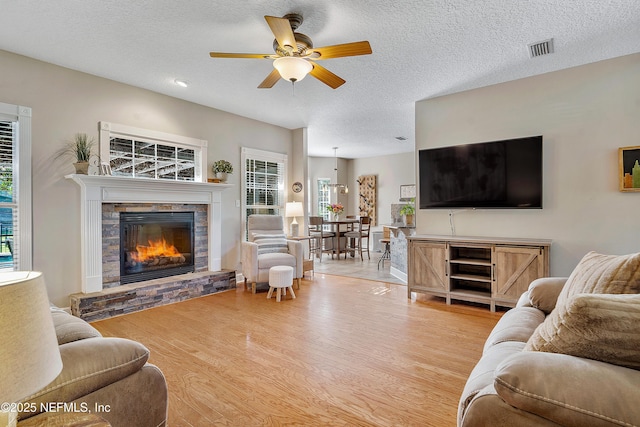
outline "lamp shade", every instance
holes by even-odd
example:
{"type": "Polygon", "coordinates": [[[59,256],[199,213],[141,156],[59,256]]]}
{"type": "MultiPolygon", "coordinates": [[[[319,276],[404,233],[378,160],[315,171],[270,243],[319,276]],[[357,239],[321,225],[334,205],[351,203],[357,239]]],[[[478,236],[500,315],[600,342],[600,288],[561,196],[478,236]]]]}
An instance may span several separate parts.
{"type": "Polygon", "coordinates": [[[291,56],[286,57],[281,57],[274,60],[273,65],[278,71],[281,77],[286,80],[294,82],[301,81],[313,68],[310,62],[302,58],[291,56]]]}
{"type": "Polygon", "coordinates": [[[292,217],[303,216],[304,214],[303,210],[303,206],[301,202],[288,202],[286,203],[285,212],[285,216],[288,217],[292,217]]]}
{"type": "Polygon", "coordinates": [[[17,272],[0,273],[0,402],[16,403],[40,390],[56,378],[62,369],[62,362],[51,314],[43,275],[39,272],[17,272]]]}

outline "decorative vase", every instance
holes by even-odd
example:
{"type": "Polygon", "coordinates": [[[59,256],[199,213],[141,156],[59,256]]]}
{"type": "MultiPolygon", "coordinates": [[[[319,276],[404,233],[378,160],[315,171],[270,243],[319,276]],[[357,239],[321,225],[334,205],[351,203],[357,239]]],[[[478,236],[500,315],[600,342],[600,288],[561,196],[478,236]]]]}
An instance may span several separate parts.
{"type": "Polygon", "coordinates": [[[405,216],[405,226],[409,227],[414,225],[414,215],[412,214],[408,214],[406,215],[405,216]]]}
{"type": "Polygon", "coordinates": [[[81,174],[88,175],[89,162],[77,162],[72,164],[74,165],[76,172],[76,174],[81,174]]]}
{"type": "Polygon", "coordinates": [[[216,178],[220,179],[222,183],[227,181],[227,173],[225,172],[216,172],[216,178]]]}
{"type": "Polygon", "coordinates": [[[340,214],[338,213],[334,213],[333,215],[334,221],[339,221],[340,214]]]}

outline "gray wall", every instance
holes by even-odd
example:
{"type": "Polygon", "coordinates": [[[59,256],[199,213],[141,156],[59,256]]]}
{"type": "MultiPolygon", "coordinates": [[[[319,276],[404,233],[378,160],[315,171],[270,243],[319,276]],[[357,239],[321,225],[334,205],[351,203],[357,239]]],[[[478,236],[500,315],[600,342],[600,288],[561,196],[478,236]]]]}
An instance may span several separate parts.
{"type": "MultiPolygon", "coordinates": [[[[426,148],[537,135],[544,135],[544,194],[542,210],[487,210],[457,211],[453,213],[456,235],[546,238],[553,240],[551,251],[551,275],[568,275],[586,252],[593,250],[615,255],[640,251],[640,229],[637,223],[637,211],[640,206],[640,193],[623,193],[618,190],[618,147],[640,145],[640,53],[614,59],[461,93],[416,102],[416,150],[426,148]]],[[[418,233],[450,234],[449,212],[445,210],[418,210],[417,215],[418,233]]]]}
{"type": "MultiPolygon", "coordinates": [[[[223,192],[222,267],[236,270],[240,260],[240,209],[235,207],[235,201],[240,199],[240,147],[244,146],[288,154],[292,160],[293,131],[203,106],[35,60],[0,50],[0,101],[33,108],[33,220],[34,268],[44,272],[51,301],[58,305],[68,306],[68,295],[80,291],[80,221],[79,187],[63,177],[74,172],[70,162],[53,160],[55,152],[77,132],[84,132],[98,139],[98,121],[105,121],[208,140],[208,165],[219,159],[229,160],[235,167],[228,181],[235,186],[223,192]]],[[[302,137],[298,133],[295,138],[300,144],[302,137]]],[[[293,169],[297,175],[301,173],[298,169],[293,169]]]]}
{"type": "MultiPolygon", "coordinates": [[[[336,173],[335,171],[336,161],[335,157],[308,157],[309,177],[308,186],[310,190],[310,202],[309,215],[318,215],[317,203],[318,199],[317,180],[326,178],[330,179],[330,183],[336,183],[336,173]]],[[[330,200],[331,203],[341,203],[344,207],[344,214],[354,214],[357,207],[350,206],[350,194],[357,189],[357,183],[349,179],[350,177],[349,170],[351,162],[349,159],[338,158],[337,164],[338,166],[338,178],[339,183],[348,185],[350,193],[345,195],[338,192],[334,193],[331,189],[330,200]]]]}
{"type": "Polygon", "coordinates": [[[357,180],[359,176],[368,175],[377,175],[377,211],[378,225],[372,229],[382,229],[382,225],[391,223],[391,204],[399,203],[400,193],[400,185],[406,185],[415,184],[415,152],[351,160],[350,171],[350,182],[354,182],[354,188],[352,193],[350,193],[350,204],[354,207],[353,211],[357,211],[359,204],[359,197],[357,180]]]}

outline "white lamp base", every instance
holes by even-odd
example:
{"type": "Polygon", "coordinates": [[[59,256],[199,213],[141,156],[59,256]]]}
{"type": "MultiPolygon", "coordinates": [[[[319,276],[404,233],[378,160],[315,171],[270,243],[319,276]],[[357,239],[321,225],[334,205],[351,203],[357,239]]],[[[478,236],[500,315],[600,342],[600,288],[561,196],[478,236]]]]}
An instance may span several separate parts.
{"type": "MultiPolygon", "coordinates": [[[[299,225],[297,222],[292,222],[290,225],[290,236],[295,237],[297,237],[299,232],[299,225]]],[[[295,221],[295,219],[293,220],[295,221]]]]}

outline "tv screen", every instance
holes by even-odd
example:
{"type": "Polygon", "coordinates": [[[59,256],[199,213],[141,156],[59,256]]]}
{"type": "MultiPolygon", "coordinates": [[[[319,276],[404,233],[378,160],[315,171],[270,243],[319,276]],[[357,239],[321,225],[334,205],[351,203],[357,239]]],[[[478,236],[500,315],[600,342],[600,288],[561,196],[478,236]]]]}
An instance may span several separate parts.
{"type": "Polygon", "coordinates": [[[420,150],[419,155],[419,205],[421,209],[436,208],[542,208],[542,136],[523,138],[420,150]]]}

